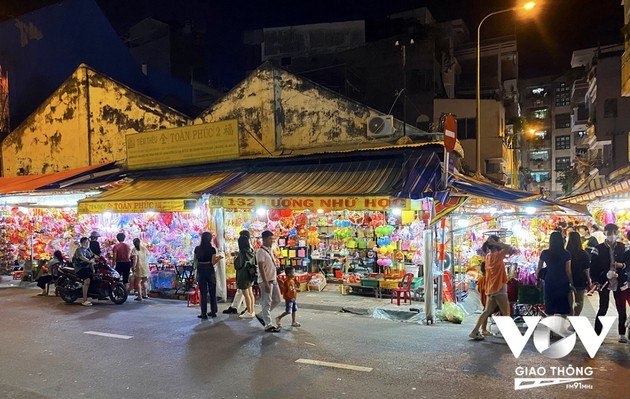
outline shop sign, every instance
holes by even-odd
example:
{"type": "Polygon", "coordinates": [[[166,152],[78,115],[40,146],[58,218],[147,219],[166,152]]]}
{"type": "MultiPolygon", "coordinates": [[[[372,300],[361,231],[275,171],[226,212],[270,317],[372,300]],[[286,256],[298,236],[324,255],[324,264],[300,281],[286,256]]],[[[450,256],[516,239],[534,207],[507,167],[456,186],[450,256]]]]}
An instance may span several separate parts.
{"type": "Polygon", "coordinates": [[[127,135],[126,137],[127,165],[128,169],[141,169],[153,167],[160,167],[179,166],[235,159],[239,158],[238,125],[236,120],[228,120],[219,122],[181,127],[127,135]]]}
{"type": "Polygon", "coordinates": [[[93,214],[106,212],[119,213],[141,213],[150,211],[157,212],[185,212],[193,210],[196,207],[197,201],[193,199],[181,200],[183,199],[164,199],[162,200],[136,200],[120,201],[84,202],[80,201],[78,205],[78,213],[83,214],[93,214]]]}
{"type": "Polygon", "coordinates": [[[339,196],[333,197],[256,197],[234,196],[223,196],[219,197],[210,197],[210,207],[221,207],[229,209],[250,209],[259,208],[274,209],[315,210],[319,209],[330,210],[379,210],[384,211],[393,208],[409,209],[410,201],[406,199],[392,198],[383,196],[365,197],[348,196],[348,197],[339,196]]]}

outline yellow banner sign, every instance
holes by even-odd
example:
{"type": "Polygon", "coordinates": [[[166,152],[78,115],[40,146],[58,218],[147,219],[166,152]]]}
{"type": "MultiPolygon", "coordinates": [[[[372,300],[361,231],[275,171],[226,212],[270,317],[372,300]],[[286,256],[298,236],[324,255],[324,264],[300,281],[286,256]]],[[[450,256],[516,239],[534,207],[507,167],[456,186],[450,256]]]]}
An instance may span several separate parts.
{"type": "Polygon", "coordinates": [[[314,211],[318,209],[329,210],[389,210],[393,208],[409,209],[410,205],[410,201],[406,199],[393,198],[382,196],[360,197],[353,196],[317,197],[256,197],[234,196],[218,196],[210,198],[210,207],[222,207],[228,209],[252,209],[256,208],[277,209],[309,210],[314,211]]]}
{"type": "Polygon", "coordinates": [[[126,135],[127,165],[129,169],[141,169],[153,167],[162,167],[187,165],[234,159],[239,158],[238,125],[236,119],[218,122],[169,129],[126,135]]]}
{"type": "Polygon", "coordinates": [[[197,206],[197,201],[193,199],[168,199],[166,200],[138,200],[120,201],[86,202],[80,201],[78,204],[78,213],[83,214],[93,214],[106,212],[119,213],[142,213],[151,211],[154,212],[185,212],[193,210],[197,206]]]}

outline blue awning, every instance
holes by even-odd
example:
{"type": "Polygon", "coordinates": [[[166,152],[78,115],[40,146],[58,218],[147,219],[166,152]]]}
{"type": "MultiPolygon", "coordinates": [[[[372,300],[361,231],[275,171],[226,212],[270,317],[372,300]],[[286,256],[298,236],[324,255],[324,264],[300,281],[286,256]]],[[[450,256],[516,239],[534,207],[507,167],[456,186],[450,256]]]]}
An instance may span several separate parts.
{"type": "Polygon", "coordinates": [[[400,190],[392,195],[399,198],[419,199],[431,196],[439,196],[441,201],[447,201],[448,193],[441,190],[442,167],[438,156],[433,152],[413,152],[405,156],[402,166],[402,186],[400,190]]]}
{"type": "Polygon", "coordinates": [[[464,175],[459,174],[457,175],[451,175],[449,185],[463,194],[479,197],[494,201],[504,202],[525,207],[534,207],[543,210],[550,210],[589,215],[587,207],[549,198],[543,195],[501,187],[488,182],[481,181],[464,175]]]}

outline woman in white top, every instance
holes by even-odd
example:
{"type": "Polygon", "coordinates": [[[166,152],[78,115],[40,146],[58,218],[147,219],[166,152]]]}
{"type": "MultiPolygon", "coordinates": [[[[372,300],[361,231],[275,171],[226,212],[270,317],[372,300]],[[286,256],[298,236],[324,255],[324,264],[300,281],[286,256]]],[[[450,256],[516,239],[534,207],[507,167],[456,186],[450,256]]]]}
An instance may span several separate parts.
{"type": "Polygon", "coordinates": [[[133,241],[133,247],[130,255],[132,263],[132,267],[135,278],[137,296],[134,300],[139,301],[148,298],[148,294],[146,284],[148,278],[150,274],[150,271],[147,257],[148,255],[148,251],[146,247],[141,244],[139,239],[135,238],[133,241]]]}

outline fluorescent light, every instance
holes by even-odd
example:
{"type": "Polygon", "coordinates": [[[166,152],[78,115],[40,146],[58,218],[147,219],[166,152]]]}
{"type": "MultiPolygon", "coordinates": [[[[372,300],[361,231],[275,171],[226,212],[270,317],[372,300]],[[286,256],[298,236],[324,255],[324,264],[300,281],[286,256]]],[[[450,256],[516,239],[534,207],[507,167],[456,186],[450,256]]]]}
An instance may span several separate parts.
{"type": "Polygon", "coordinates": [[[392,210],[391,211],[394,216],[400,216],[402,213],[402,209],[400,208],[392,208],[392,210]]]}
{"type": "Polygon", "coordinates": [[[525,207],[525,212],[530,215],[531,215],[535,214],[537,209],[534,207],[529,206],[531,207],[525,207]]]}
{"type": "Polygon", "coordinates": [[[257,208],[256,212],[257,216],[261,216],[261,217],[266,215],[266,209],[263,207],[259,207],[261,208],[257,208]]]}

